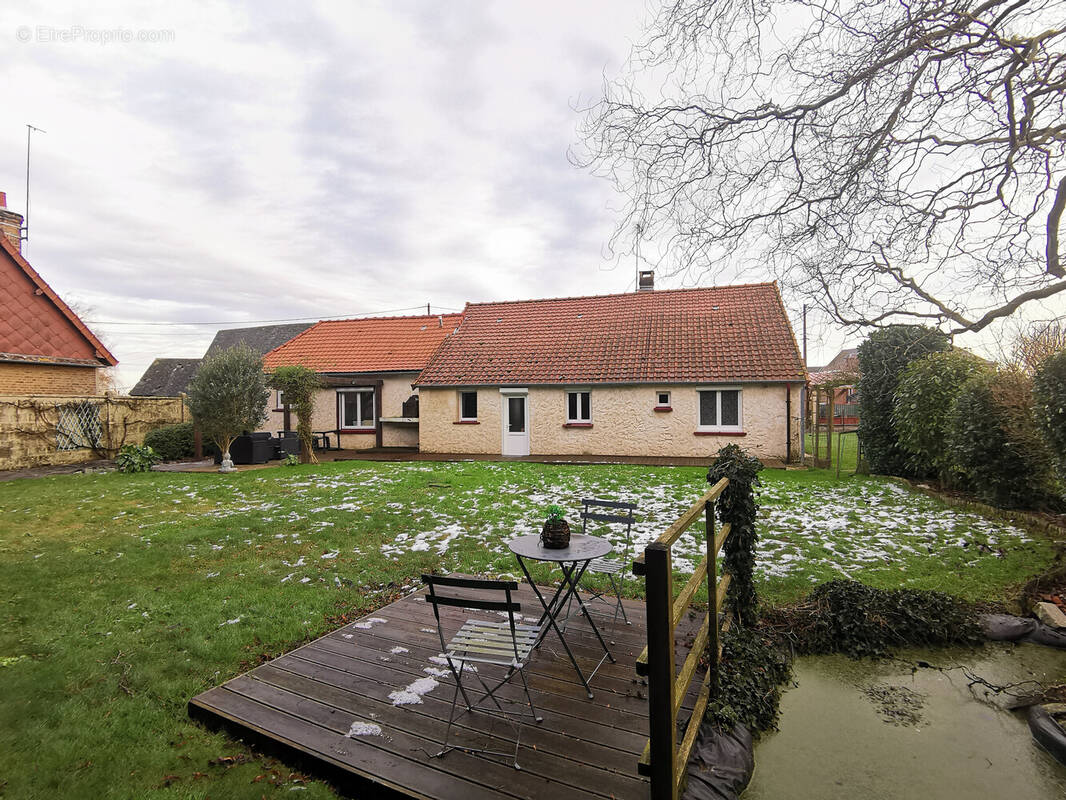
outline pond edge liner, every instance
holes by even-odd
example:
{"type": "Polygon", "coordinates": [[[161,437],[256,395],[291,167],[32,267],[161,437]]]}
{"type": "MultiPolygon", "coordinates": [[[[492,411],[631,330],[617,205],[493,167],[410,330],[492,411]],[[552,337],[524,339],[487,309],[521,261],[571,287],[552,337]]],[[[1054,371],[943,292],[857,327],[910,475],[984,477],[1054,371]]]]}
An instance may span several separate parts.
{"type": "Polygon", "coordinates": [[[1007,641],[1033,643],[1059,649],[1066,649],[1066,631],[1059,630],[1046,625],[1035,619],[1002,614],[984,614],[979,617],[979,623],[987,639],[994,641],[1007,641]]]}
{"type": "Polygon", "coordinates": [[[701,724],[697,739],[687,766],[687,782],[682,796],[683,800],[736,800],[747,787],[753,775],[755,766],[753,736],[746,726],[738,724],[727,732],[706,721],[701,724]]]}
{"type": "Polygon", "coordinates": [[[1044,705],[1035,705],[1030,708],[1028,715],[1028,724],[1032,735],[1036,742],[1061,764],[1066,765],[1066,731],[1055,719],[1044,705]]]}

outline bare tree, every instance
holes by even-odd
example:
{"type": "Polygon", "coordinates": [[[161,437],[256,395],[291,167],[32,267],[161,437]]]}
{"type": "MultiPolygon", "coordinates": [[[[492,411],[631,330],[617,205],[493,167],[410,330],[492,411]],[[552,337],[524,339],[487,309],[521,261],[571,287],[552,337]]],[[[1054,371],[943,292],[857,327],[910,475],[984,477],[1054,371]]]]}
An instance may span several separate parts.
{"type": "Polygon", "coordinates": [[[1056,353],[1066,351],[1066,323],[1061,321],[1031,323],[1017,335],[1008,363],[1009,365],[1031,377],[1043,361],[1049,356],[1056,353]]]}
{"type": "Polygon", "coordinates": [[[642,238],[668,244],[658,268],[690,280],[758,267],[769,271],[842,324],[854,326],[924,321],[951,333],[980,330],[1025,304],[1066,291],[1066,258],[1061,253],[1059,230],[1066,202],[1066,60],[1063,4],[1048,0],[675,0],[665,3],[621,77],[607,84],[604,100],[587,110],[577,162],[611,178],[630,200],[613,242],[615,249],[637,250],[642,238]]]}

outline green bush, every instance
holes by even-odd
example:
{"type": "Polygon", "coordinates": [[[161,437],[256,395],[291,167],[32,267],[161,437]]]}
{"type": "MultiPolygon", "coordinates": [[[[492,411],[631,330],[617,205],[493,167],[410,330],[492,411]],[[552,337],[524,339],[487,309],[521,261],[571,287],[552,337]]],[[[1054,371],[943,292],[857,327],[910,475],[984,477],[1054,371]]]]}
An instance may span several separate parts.
{"type": "Polygon", "coordinates": [[[194,453],[193,423],[189,422],[163,426],[149,432],[145,437],[144,444],[153,448],[162,460],[177,460],[192,457],[194,453]]]}
{"type": "Polygon", "coordinates": [[[159,461],[158,455],[150,446],[139,446],[130,444],[122,447],[115,459],[117,468],[124,473],[136,473],[149,471],[153,465],[159,461]]]}
{"type": "Polygon", "coordinates": [[[1033,389],[1034,411],[1037,422],[1056,461],[1062,478],[1066,482],[1066,351],[1060,351],[1045,358],[1040,364],[1035,372],[1033,389]]]}
{"type": "Polygon", "coordinates": [[[859,435],[866,458],[872,471],[883,474],[911,475],[910,455],[899,446],[892,418],[894,397],[900,375],[908,364],[932,352],[942,352],[949,349],[949,338],[941,332],[921,326],[894,325],[874,331],[858,348],[860,378],[858,384],[860,420],[859,435]]]}
{"type": "Polygon", "coordinates": [[[931,353],[907,365],[901,373],[894,397],[892,419],[900,447],[910,455],[910,467],[913,474],[920,477],[936,476],[946,483],[952,482],[952,469],[945,442],[946,421],[952,406],[965,381],[985,368],[984,363],[970,354],[960,350],[931,353]]]}
{"type": "Polygon", "coordinates": [[[835,580],[817,586],[800,606],[780,612],[776,627],[786,629],[796,652],[806,654],[844,653],[854,658],[890,656],[896,648],[920,646],[971,645],[980,643],[983,638],[972,609],[953,596],[938,592],[907,589],[881,590],[851,580],[835,580]]]}
{"type": "Polygon", "coordinates": [[[969,489],[989,503],[1004,508],[1035,508],[1054,504],[1054,494],[1051,455],[1036,426],[1032,408],[1032,388],[1030,380],[1022,373],[1009,369],[976,374],[961,389],[948,416],[946,437],[949,458],[965,479],[969,489]]]}

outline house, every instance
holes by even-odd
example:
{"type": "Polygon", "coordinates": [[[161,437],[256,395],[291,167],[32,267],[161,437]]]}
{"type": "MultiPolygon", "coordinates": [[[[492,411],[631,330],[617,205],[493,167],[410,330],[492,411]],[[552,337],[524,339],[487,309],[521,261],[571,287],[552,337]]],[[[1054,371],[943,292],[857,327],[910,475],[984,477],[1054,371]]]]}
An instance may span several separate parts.
{"type": "Polygon", "coordinates": [[[21,254],[21,234],[22,216],[6,208],[6,195],[0,191],[0,395],[96,395],[104,391],[101,369],[118,365],[116,359],[76,314],[29,264],[21,254]]]}
{"type": "Polygon", "coordinates": [[[169,397],[177,397],[184,393],[186,388],[198,370],[202,359],[198,358],[158,358],[152,362],[135,385],[130,391],[130,396],[169,397]]]}
{"type": "Polygon", "coordinates": [[[445,340],[415,382],[420,398],[419,446],[423,452],[482,454],[710,457],[727,443],[737,443],[760,457],[788,459],[799,452],[800,397],[807,379],[802,359],[776,284],[757,284],[539,300],[467,304],[457,332],[445,340]]]}
{"type": "MultiPolygon", "coordinates": [[[[202,358],[163,358],[154,360],[130,392],[130,396],[154,396],[177,397],[183,393],[199,368],[202,358]]],[[[310,322],[219,330],[205,353],[205,358],[240,344],[245,344],[261,356],[311,327],[310,322]]]]}
{"type": "MultiPolygon", "coordinates": [[[[433,354],[461,322],[460,314],[363,318],[319,322],[292,339],[267,353],[263,364],[268,371],[281,366],[302,365],[319,373],[325,386],[317,395],[312,424],[313,431],[328,431],[334,434],[331,444],[348,449],[368,449],[378,447],[414,447],[419,445],[420,430],[418,400],[411,386],[433,354]]],[[[268,418],[261,429],[268,431],[292,430],[297,422],[293,416],[286,422],[283,396],[275,390],[268,405],[268,418]]]]}
{"type": "MultiPolygon", "coordinates": [[[[819,419],[823,424],[827,422],[828,408],[828,393],[832,392],[833,400],[834,427],[854,427],[858,425],[858,396],[856,386],[859,372],[857,348],[848,348],[840,351],[829,364],[823,367],[809,367],[809,381],[811,389],[821,389],[821,399],[818,405],[819,419]]],[[[813,401],[808,407],[813,409],[813,401]]]]}

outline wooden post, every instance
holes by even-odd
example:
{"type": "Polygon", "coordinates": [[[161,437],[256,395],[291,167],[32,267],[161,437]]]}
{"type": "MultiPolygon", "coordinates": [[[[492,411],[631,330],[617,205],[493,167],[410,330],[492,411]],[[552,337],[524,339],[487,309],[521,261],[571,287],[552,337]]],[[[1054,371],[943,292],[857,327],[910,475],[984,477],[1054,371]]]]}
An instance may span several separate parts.
{"type": "Polygon", "coordinates": [[[676,723],[673,715],[675,674],[674,641],[672,610],[673,603],[671,554],[669,547],[656,541],[645,548],[646,594],[648,653],[648,693],[650,748],[650,783],[651,797],[657,800],[674,797],[674,762],[676,750],[676,723]]]}
{"type": "Polygon", "coordinates": [[[819,465],[820,443],[820,403],[821,389],[816,387],[814,391],[814,396],[813,411],[814,423],[813,427],[814,433],[814,465],[817,469],[819,465]]]}
{"type": "Polygon", "coordinates": [[[708,502],[705,507],[706,529],[707,571],[708,611],[709,618],[708,633],[708,681],[710,696],[713,700],[717,695],[718,683],[719,623],[718,619],[719,609],[717,605],[717,555],[715,547],[715,502],[708,502]]]}
{"type": "Polygon", "coordinates": [[[835,389],[831,388],[827,392],[827,468],[831,468],[833,463],[832,441],[833,433],[834,399],[835,393],[835,389]]]}

